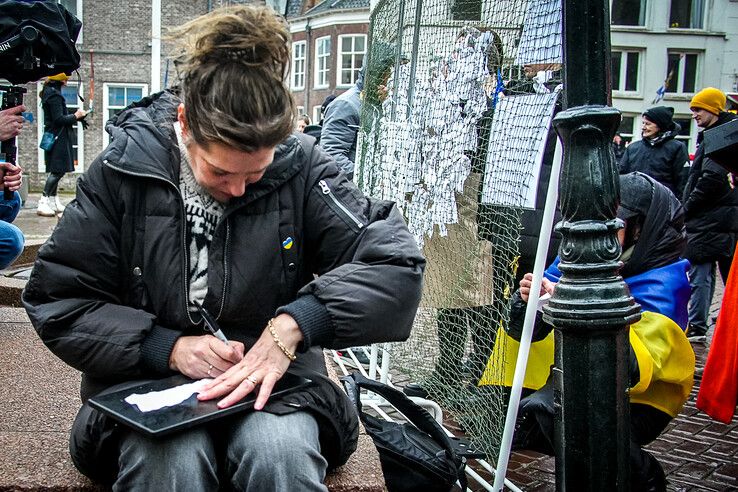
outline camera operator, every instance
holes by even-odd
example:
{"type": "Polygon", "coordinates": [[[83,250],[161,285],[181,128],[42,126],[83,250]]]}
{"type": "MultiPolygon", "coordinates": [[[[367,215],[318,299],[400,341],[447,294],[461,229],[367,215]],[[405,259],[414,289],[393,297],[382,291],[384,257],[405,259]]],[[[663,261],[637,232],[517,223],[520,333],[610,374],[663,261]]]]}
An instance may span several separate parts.
{"type": "Polygon", "coordinates": [[[25,105],[20,105],[0,111],[0,141],[4,141],[17,136],[20,132],[23,126],[23,116],[20,114],[26,110],[25,105]]]}
{"type": "MultiPolygon", "coordinates": [[[[20,229],[11,223],[17,215],[21,207],[21,200],[20,195],[16,190],[20,189],[22,178],[21,168],[10,163],[0,161],[0,173],[3,177],[0,181],[0,270],[5,269],[18,257],[23,250],[24,244],[24,236],[20,229]],[[14,192],[12,198],[8,200],[4,199],[2,191],[6,188],[14,192]]],[[[4,120],[0,125],[0,135],[5,135],[6,127],[4,120]]]]}

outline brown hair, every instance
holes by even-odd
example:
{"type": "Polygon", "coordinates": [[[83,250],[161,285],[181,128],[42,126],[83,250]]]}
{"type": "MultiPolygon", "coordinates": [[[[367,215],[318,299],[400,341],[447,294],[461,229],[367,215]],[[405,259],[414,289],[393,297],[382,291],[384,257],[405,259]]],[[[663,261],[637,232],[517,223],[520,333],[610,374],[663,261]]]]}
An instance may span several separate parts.
{"type": "Polygon", "coordinates": [[[287,25],[273,10],[264,6],[234,6],[215,10],[169,31],[168,38],[174,41],[182,52],[176,60],[188,128],[195,142],[201,145],[216,142],[247,152],[277,145],[292,132],[295,115],[295,107],[291,94],[284,82],[288,70],[290,37],[287,25]]]}

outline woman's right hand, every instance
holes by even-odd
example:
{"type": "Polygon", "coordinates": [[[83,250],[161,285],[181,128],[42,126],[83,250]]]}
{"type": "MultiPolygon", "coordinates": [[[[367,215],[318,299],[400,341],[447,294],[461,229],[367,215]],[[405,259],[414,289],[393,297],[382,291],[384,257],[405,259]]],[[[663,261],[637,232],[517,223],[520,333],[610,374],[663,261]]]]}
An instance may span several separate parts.
{"type": "Polygon", "coordinates": [[[169,367],[193,379],[214,378],[222,374],[242,360],[244,355],[244,344],[232,340],[227,344],[212,335],[203,335],[199,336],[181,336],[175,343],[169,361],[169,367]]]}
{"type": "Polygon", "coordinates": [[[84,118],[85,118],[88,113],[88,112],[82,109],[77,109],[74,114],[75,117],[78,121],[84,118]]]}

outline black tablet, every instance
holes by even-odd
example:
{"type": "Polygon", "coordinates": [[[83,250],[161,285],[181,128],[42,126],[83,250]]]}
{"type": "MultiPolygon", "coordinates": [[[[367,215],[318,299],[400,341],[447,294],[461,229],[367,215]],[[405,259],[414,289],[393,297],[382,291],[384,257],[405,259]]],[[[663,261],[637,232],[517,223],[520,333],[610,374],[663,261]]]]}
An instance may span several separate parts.
{"type": "MultiPolygon", "coordinates": [[[[127,397],[133,394],[142,394],[159,391],[194,382],[195,381],[180,374],[163,379],[151,381],[106,394],[97,395],[88,400],[90,406],[108,415],[139,432],[151,437],[163,436],[195,426],[228,415],[252,409],[255,402],[258,390],[251,393],[239,402],[227,408],[221,409],[217,407],[217,403],[221,398],[205,401],[197,401],[197,394],[193,394],[186,400],[178,404],[147,412],[140,411],[138,407],[125,401],[127,397]]],[[[301,388],[311,383],[310,379],[288,373],[276,383],[270,398],[301,388]]]]}

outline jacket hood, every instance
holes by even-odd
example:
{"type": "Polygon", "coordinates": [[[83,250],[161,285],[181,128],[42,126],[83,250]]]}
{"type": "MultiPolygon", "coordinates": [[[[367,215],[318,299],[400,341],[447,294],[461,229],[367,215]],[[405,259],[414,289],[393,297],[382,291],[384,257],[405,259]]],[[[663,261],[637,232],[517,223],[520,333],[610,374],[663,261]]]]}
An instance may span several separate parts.
{"type": "MultiPolygon", "coordinates": [[[[175,91],[167,90],[144,98],[130,105],[106,123],[106,130],[112,137],[111,143],[102,155],[103,161],[117,169],[128,173],[159,177],[176,183],[179,178],[180,157],[174,127],[177,115],[177,109],[181,101],[175,91]]],[[[271,190],[296,173],[304,166],[305,159],[298,159],[296,154],[303,152],[298,138],[310,138],[305,135],[300,137],[293,134],[276,147],[274,160],[261,180],[247,188],[245,198],[271,190]]]]}
{"type": "Polygon", "coordinates": [[[622,199],[621,209],[627,207],[641,217],[642,227],[639,238],[635,244],[632,255],[625,263],[620,275],[626,278],[672,263],[683,255],[686,247],[686,231],[684,223],[684,211],[680,203],[670,190],[647,175],[638,172],[621,176],[621,189],[622,199]]]}
{"type": "Polygon", "coordinates": [[[156,175],[165,179],[171,180],[178,175],[179,156],[176,150],[176,138],[173,127],[179,100],[173,92],[165,91],[144,98],[130,105],[108,121],[104,127],[111,136],[111,143],[103,153],[102,159],[119,169],[135,174],[156,175]]]}

